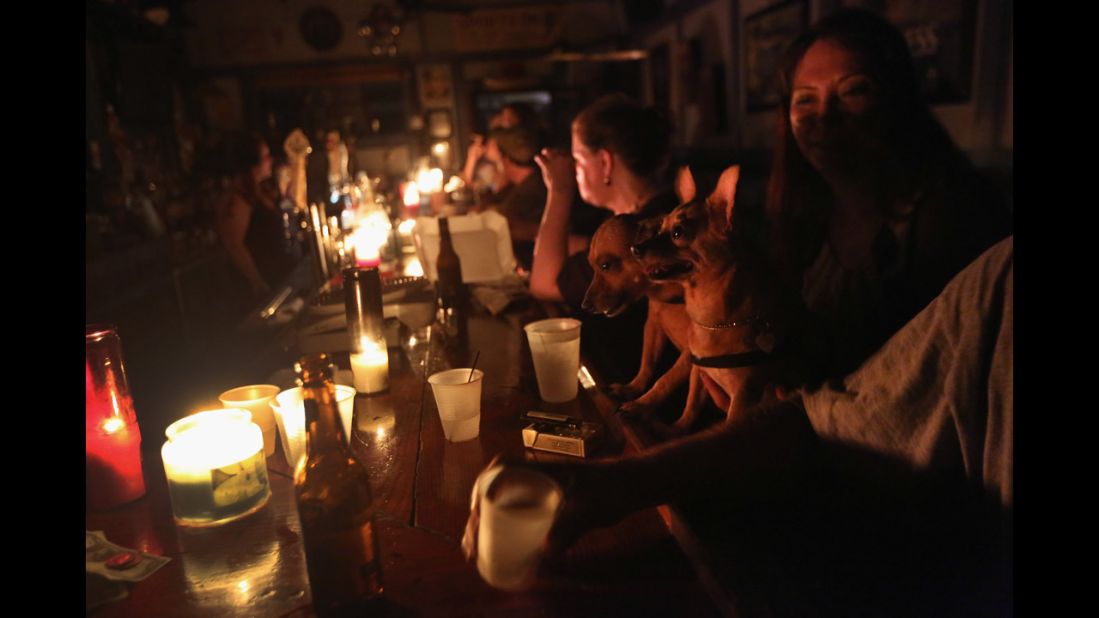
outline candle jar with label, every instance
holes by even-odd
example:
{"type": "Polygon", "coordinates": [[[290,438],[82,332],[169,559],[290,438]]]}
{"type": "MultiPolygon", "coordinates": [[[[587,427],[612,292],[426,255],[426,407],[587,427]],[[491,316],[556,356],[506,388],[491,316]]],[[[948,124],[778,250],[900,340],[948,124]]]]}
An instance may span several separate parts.
{"type": "Polygon", "coordinates": [[[377,268],[354,268],[343,270],[346,318],[350,342],[350,361],[355,389],[359,394],[372,394],[384,391],[388,388],[388,353],[384,330],[384,320],[382,308],[380,275],[377,268]]]}
{"type": "Polygon", "coordinates": [[[141,498],[146,491],[143,475],[140,447],[141,438],[133,403],[124,371],[120,340],[114,325],[86,325],[86,503],[92,509],[106,509],[141,498]]]}
{"type": "Polygon", "coordinates": [[[236,409],[224,409],[199,412],[175,422],[165,432],[168,439],[161,450],[175,522],[188,526],[213,526],[236,520],[260,510],[267,502],[271,494],[267,472],[262,431],[251,419],[250,411],[236,409]]]}

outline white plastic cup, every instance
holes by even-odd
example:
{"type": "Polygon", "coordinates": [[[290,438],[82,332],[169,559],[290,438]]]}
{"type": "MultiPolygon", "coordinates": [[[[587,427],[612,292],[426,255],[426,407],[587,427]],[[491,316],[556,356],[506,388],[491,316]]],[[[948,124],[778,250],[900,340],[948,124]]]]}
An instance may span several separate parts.
{"type": "Polygon", "coordinates": [[[264,456],[269,457],[274,454],[276,443],[276,419],[269,403],[280,390],[278,386],[267,384],[255,384],[231,389],[219,394],[219,400],[225,408],[243,409],[251,412],[253,422],[259,426],[262,432],[264,444],[264,456]]]}
{"type": "Polygon", "coordinates": [[[551,403],[571,401],[577,394],[581,322],[570,318],[554,318],[533,322],[524,326],[530,347],[541,399],[551,403]]]}
{"type": "Polygon", "coordinates": [[[480,503],[480,514],[477,543],[477,568],[484,581],[495,588],[513,591],[526,589],[534,582],[542,556],[545,541],[556,517],[563,498],[563,493],[558,483],[545,474],[522,467],[496,466],[482,473],[475,487],[480,503]]]}
{"type": "Polygon", "coordinates": [[[483,371],[479,370],[472,370],[472,380],[470,368],[457,368],[434,374],[427,379],[432,387],[445,437],[449,442],[459,442],[476,438],[479,433],[483,371]]]}
{"type": "MultiPolygon", "coordinates": [[[[269,403],[276,416],[284,454],[291,469],[295,466],[299,457],[304,455],[305,443],[305,427],[304,406],[301,387],[295,387],[281,392],[269,403]]],[[[336,399],[346,439],[349,444],[351,437],[353,416],[356,391],[354,387],[341,384],[336,384],[336,399]]]]}

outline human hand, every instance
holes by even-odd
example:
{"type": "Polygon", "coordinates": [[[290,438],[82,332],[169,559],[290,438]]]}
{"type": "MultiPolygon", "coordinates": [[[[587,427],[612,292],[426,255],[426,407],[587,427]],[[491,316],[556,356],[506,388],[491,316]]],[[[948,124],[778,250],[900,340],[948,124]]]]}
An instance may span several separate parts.
{"type": "Polygon", "coordinates": [[[486,150],[484,137],[479,134],[473,134],[470,145],[467,150],[467,161],[471,160],[476,161],[480,159],[484,156],[486,150]]]}
{"type": "Polygon", "coordinates": [[[547,190],[551,192],[564,192],[570,194],[574,191],[576,186],[575,173],[575,162],[569,153],[555,149],[545,148],[535,157],[535,161],[541,170],[547,190]]]}
{"type": "MultiPolygon", "coordinates": [[[[546,540],[545,551],[548,556],[554,557],[560,555],[591,529],[609,525],[619,520],[628,513],[628,507],[623,508],[627,501],[618,495],[613,480],[613,465],[594,462],[543,462],[527,461],[517,457],[497,455],[484,469],[486,471],[498,465],[509,466],[520,466],[543,473],[552,478],[561,486],[564,496],[561,507],[546,540]]],[[[483,475],[482,471],[474,485],[471,497],[471,508],[461,543],[464,555],[469,562],[476,562],[477,540],[480,523],[480,498],[483,490],[479,485],[483,475]]]]}

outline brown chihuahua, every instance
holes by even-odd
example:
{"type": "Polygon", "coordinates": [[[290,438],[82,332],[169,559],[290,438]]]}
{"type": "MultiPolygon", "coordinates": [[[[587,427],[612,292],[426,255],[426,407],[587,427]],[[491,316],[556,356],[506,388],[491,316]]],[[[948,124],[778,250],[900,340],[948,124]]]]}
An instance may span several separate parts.
{"type": "Polygon", "coordinates": [[[648,297],[648,313],[644,329],[641,363],[637,374],[628,384],[612,384],[609,389],[612,395],[625,401],[619,408],[627,412],[641,412],[655,408],[688,378],[690,368],[687,346],[688,319],[684,308],[682,287],[675,283],[651,283],[641,263],[630,251],[642,218],[636,215],[625,214],[608,218],[592,236],[588,259],[595,274],[582,303],[582,309],[610,317],[618,316],[634,303],[648,297]],[[681,353],[676,363],[647,390],[664,347],[669,339],[681,353]]]}
{"type": "Polygon", "coordinates": [[[651,225],[642,226],[633,248],[653,283],[674,282],[682,284],[687,315],[690,322],[687,345],[691,364],[687,405],[683,415],[675,424],[675,430],[686,431],[694,424],[707,392],[720,391],[728,397],[728,402],[714,401],[726,409],[726,419],[732,418],[741,410],[774,394],[773,383],[779,366],[773,353],[778,336],[775,325],[786,323],[785,303],[780,302],[775,280],[771,278],[764,249],[753,242],[748,226],[733,218],[739,166],[733,166],[723,172],[712,195],[704,200],[697,197],[694,181],[689,171],[679,176],[676,189],[682,204],[662,219],[658,230],[651,225]]]}

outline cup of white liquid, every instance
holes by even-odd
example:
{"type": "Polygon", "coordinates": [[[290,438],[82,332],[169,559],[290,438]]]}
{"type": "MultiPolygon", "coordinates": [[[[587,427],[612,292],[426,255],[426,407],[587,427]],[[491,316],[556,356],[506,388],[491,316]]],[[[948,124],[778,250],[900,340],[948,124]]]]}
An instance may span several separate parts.
{"type": "MultiPolygon", "coordinates": [[[[305,423],[304,405],[301,387],[295,387],[278,393],[269,405],[275,414],[282,443],[284,455],[291,468],[295,467],[299,458],[304,455],[306,430],[305,423]]],[[[345,432],[345,439],[350,443],[356,391],[353,387],[341,384],[336,384],[336,398],[338,409],[345,432]]]]}
{"type": "Polygon", "coordinates": [[[280,390],[278,386],[267,384],[254,384],[227,390],[219,395],[219,400],[225,408],[243,409],[251,412],[251,421],[259,426],[262,432],[264,444],[264,456],[269,457],[274,453],[276,446],[277,423],[269,403],[280,390]]]}
{"type": "Polygon", "coordinates": [[[483,371],[469,368],[459,368],[440,372],[429,376],[428,381],[432,388],[442,424],[445,438],[452,443],[476,438],[479,433],[483,371]]]}
{"type": "Polygon", "coordinates": [[[524,326],[530,347],[541,399],[546,402],[563,402],[573,400],[577,394],[581,321],[569,318],[554,318],[533,322],[524,326]]]}
{"type": "Polygon", "coordinates": [[[478,571],[486,583],[496,588],[513,591],[526,589],[534,582],[542,556],[545,542],[562,502],[563,492],[557,482],[545,474],[523,467],[496,466],[482,473],[475,485],[474,499],[480,502],[476,563],[478,571]]]}

